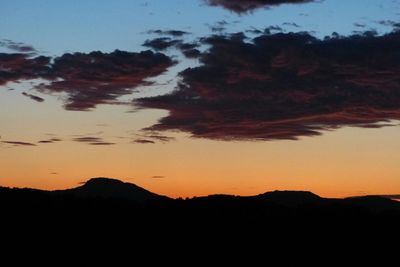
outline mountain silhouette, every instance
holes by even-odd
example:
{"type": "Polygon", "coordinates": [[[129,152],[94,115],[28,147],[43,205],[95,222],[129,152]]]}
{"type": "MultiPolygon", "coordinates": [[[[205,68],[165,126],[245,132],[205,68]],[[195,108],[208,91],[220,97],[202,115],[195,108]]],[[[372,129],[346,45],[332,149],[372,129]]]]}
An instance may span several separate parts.
{"type": "Polygon", "coordinates": [[[315,194],[311,192],[305,191],[275,191],[271,192],[267,192],[254,197],[262,200],[270,202],[284,206],[291,207],[296,207],[300,205],[307,204],[313,204],[317,203],[324,202],[324,199],[315,194]]]}
{"type": "MultiPolygon", "coordinates": [[[[200,197],[171,199],[151,192],[136,185],[109,178],[94,178],[77,187],[65,190],[51,191],[0,187],[1,225],[19,245],[22,240],[32,240],[32,247],[38,246],[38,243],[47,238],[47,244],[54,249],[67,244],[82,245],[81,252],[91,246],[108,244],[111,248],[119,244],[133,244],[149,249],[157,248],[161,249],[172,248],[176,254],[177,249],[186,248],[193,250],[195,244],[208,247],[214,245],[214,251],[220,253],[221,248],[232,246],[247,247],[252,244],[260,245],[264,257],[267,244],[286,252],[291,247],[296,251],[300,248],[307,248],[306,255],[310,255],[310,247],[322,248],[325,240],[327,244],[342,242],[350,239],[349,244],[367,237],[365,244],[371,244],[370,237],[381,238],[379,245],[383,243],[382,237],[392,237],[398,230],[400,223],[400,202],[377,196],[338,199],[322,198],[310,192],[298,191],[274,191],[252,196],[214,195],[200,197]],[[178,241],[179,247],[169,245],[169,240],[178,241]],[[20,237],[15,235],[21,233],[20,237]]],[[[346,249],[352,252],[353,246],[346,249]]]]}
{"type": "Polygon", "coordinates": [[[371,210],[379,210],[392,209],[392,210],[396,209],[400,211],[400,202],[391,199],[386,197],[380,196],[361,196],[359,197],[353,197],[347,198],[343,200],[347,203],[359,206],[370,209],[371,210]]]}
{"type": "Polygon", "coordinates": [[[113,198],[124,199],[132,201],[143,202],[162,198],[167,199],[167,197],[156,194],[134,184],[125,182],[115,179],[100,177],[96,178],[93,178],[84,183],[83,185],[75,188],[64,190],[60,190],[54,191],[54,193],[63,194],[69,194],[74,195],[79,197],[90,198],[113,198]]]}

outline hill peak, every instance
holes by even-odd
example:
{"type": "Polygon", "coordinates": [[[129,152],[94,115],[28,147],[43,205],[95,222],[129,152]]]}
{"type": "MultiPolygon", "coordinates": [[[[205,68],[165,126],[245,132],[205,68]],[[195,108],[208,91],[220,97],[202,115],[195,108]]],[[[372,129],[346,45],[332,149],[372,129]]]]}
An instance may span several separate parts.
{"type": "Polygon", "coordinates": [[[296,206],[308,203],[314,203],[319,202],[324,199],[315,194],[311,192],[307,191],[281,191],[275,190],[277,191],[268,192],[261,194],[257,196],[256,197],[261,199],[279,204],[286,206],[296,206]]]}
{"type": "MultiPolygon", "coordinates": [[[[85,186],[92,185],[108,184],[106,185],[118,185],[129,184],[117,179],[113,178],[99,177],[94,177],[96,178],[91,178],[85,182],[81,183],[85,186]]],[[[135,184],[130,184],[132,185],[134,185],[135,184]]]]}
{"type": "Polygon", "coordinates": [[[138,201],[144,201],[163,197],[147,190],[132,183],[124,182],[120,180],[111,178],[101,177],[95,177],[97,178],[92,178],[83,183],[81,186],[71,189],[66,191],[79,196],[88,197],[117,198],[138,201]]]}

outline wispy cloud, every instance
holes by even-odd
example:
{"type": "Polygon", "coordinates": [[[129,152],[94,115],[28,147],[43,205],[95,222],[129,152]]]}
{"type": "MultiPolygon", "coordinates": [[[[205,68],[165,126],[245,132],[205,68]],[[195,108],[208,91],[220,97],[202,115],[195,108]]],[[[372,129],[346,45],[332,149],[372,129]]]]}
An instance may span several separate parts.
{"type": "Polygon", "coordinates": [[[37,52],[35,48],[31,45],[25,44],[21,42],[15,42],[7,39],[4,39],[0,40],[0,47],[4,47],[19,53],[28,53],[32,54],[37,52]]]}
{"type": "Polygon", "coordinates": [[[283,4],[299,4],[311,2],[314,0],[202,0],[211,6],[220,6],[233,12],[239,13],[245,13],[260,8],[266,8],[283,4]]]}
{"type": "Polygon", "coordinates": [[[28,142],[18,141],[0,141],[3,143],[9,144],[17,146],[36,146],[36,144],[28,142]]]}
{"type": "Polygon", "coordinates": [[[22,96],[23,95],[37,102],[44,102],[44,99],[35,95],[24,92],[22,92],[22,96]]]}
{"type": "Polygon", "coordinates": [[[96,137],[86,136],[84,137],[78,137],[73,139],[73,141],[78,142],[85,143],[90,145],[99,146],[113,145],[117,143],[109,142],[104,141],[104,139],[100,137],[96,137]]]}

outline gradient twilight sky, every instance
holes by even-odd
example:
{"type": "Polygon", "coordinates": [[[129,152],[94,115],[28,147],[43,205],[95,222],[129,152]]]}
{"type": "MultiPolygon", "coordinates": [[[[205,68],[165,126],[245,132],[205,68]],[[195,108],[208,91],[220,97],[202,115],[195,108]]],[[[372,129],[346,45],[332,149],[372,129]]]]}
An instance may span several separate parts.
{"type": "MultiPolygon", "coordinates": [[[[112,177],[137,184],[153,192],[174,197],[183,197],[219,193],[249,195],[275,190],[308,190],[325,197],[337,197],[370,194],[400,194],[400,90],[397,36],[400,26],[400,0],[321,0],[298,4],[265,5],[243,12],[227,9],[226,0],[114,0],[58,0],[1,0],[0,15],[0,186],[27,187],[50,189],[70,188],[92,177],[112,177]],[[199,56],[186,58],[181,44],[194,44],[199,56]],[[143,45],[145,41],[172,42],[167,50],[143,45]],[[31,62],[39,56],[49,57],[49,63],[31,62]],[[282,35],[296,40],[290,46],[280,39],[282,35]],[[245,33],[248,39],[234,39],[237,32],[245,33]],[[188,32],[182,36],[165,32],[173,30],[188,32]],[[302,41],[305,33],[318,39],[302,41]],[[298,84],[313,87],[311,92],[301,87],[295,88],[298,84]],[[287,76],[294,68],[298,68],[295,77],[287,76]],[[313,63],[304,63],[310,52],[313,63]],[[371,35],[363,34],[367,31],[377,31],[371,35]],[[137,53],[151,49],[154,53],[137,53]],[[282,92],[270,92],[281,87],[282,92]],[[342,90],[338,98],[335,89],[342,90]],[[264,53],[266,47],[273,52],[264,53]],[[88,54],[99,50],[101,54],[88,54]],[[114,50],[130,52],[122,54],[114,50]],[[272,57],[271,64],[265,60],[272,57]]],[[[260,3],[264,1],[234,0],[240,3],[260,3]]]]}

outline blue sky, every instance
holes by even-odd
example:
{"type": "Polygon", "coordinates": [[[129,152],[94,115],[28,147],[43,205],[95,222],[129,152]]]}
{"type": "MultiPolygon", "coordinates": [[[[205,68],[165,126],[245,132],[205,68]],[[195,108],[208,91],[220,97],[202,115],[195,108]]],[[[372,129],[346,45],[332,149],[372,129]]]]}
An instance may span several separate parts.
{"type": "Polygon", "coordinates": [[[350,34],[354,30],[361,30],[353,25],[356,22],[368,25],[366,29],[372,28],[382,32],[391,31],[390,27],[381,26],[375,21],[384,20],[398,20],[400,1],[392,0],[348,0],[344,1],[332,0],[325,0],[321,3],[312,3],[300,5],[283,5],[269,9],[259,9],[248,14],[238,15],[230,11],[217,7],[209,7],[201,0],[155,0],[149,1],[141,0],[137,1],[123,0],[108,1],[104,0],[62,0],[58,1],[42,0],[33,1],[29,0],[2,0],[0,14],[0,37],[30,44],[49,55],[58,55],[68,51],[70,52],[99,50],[107,52],[117,49],[132,51],[144,50],[141,45],[145,39],[150,37],[143,33],[151,29],[177,29],[189,31],[195,33],[188,38],[194,38],[211,34],[208,25],[213,25],[217,22],[223,20],[228,21],[227,31],[233,32],[255,27],[264,27],[274,25],[281,25],[286,22],[295,22],[302,28],[286,27],[287,31],[315,31],[315,35],[321,37],[330,34],[334,31],[344,35],[350,34]]]}

